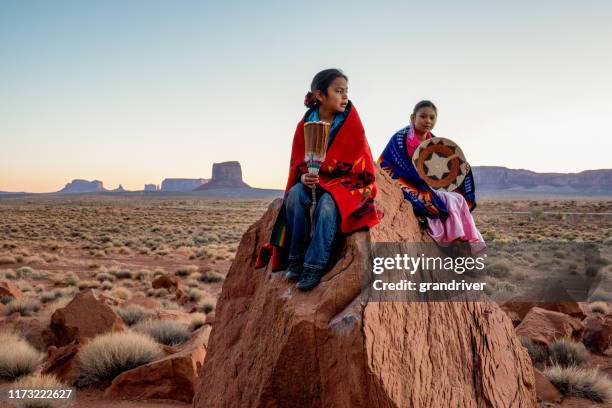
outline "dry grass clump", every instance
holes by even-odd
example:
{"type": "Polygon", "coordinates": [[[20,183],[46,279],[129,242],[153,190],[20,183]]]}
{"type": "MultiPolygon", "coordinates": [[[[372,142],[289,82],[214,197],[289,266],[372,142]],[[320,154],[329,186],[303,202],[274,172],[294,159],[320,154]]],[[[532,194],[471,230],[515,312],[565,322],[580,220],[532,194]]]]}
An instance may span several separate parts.
{"type": "Polygon", "coordinates": [[[96,289],[100,287],[100,283],[98,281],[92,280],[83,280],[79,282],[77,286],[79,290],[83,290],[91,288],[96,289]]]}
{"type": "Polygon", "coordinates": [[[76,386],[83,387],[93,384],[106,384],[123,372],[150,362],[162,356],[162,350],[151,338],[143,334],[130,331],[106,333],[96,337],[83,346],[79,354],[79,364],[81,372],[76,386]]]}
{"type": "Polygon", "coordinates": [[[174,320],[144,320],[132,327],[135,331],[149,335],[152,338],[159,343],[171,346],[175,346],[181,344],[190,338],[190,331],[182,324],[174,320]]]}
{"type": "Polygon", "coordinates": [[[132,293],[128,288],[122,287],[117,287],[112,290],[111,290],[110,294],[114,297],[119,298],[117,299],[127,300],[131,299],[132,295],[132,293]]]}
{"type": "Polygon", "coordinates": [[[201,312],[206,314],[211,312],[215,309],[216,305],[216,300],[213,298],[208,297],[203,299],[199,302],[197,306],[197,310],[201,312]]]}
{"type": "Polygon", "coordinates": [[[23,298],[19,299],[15,299],[10,302],[6,305],[7,310],[7,314],[11,314],[17,312],[22,316],[30,316],[35,313],[39,311],[41,306],[39,302],[35,299],[29,298],[23,298]]]}
{"type": "Polygon", "coordinates": [[[184,277],[198,271],[198,267],[195,265],[185,265],[176,270],[175,274],[178,276],[182,276],[184,277]]]}
{"type": "Polygon", "coordinates": [[[34,271],[31,267],[24,266],[19,268],[16,271],[16,275],[18,279],[30,279],[34,271]]]}
{"type": "Polygon", "coordinates": [[[105,281],[109,281],[111,282],[115,281],[116,278],[112,274],[104,272],[100,272],[95,275],[95,279],[96,279],[101,282],[105,281]]]}
{"type": "Polygon", "coordinates": [[[119,315],[128,326],[131,326],[138,323],[143,320],[144,320],[150,316],[150,313],[146,309],[141,306],[137,305],[128,305],[124,307],[120,307],[116,309],[117,314],[119,315]]]}
{"type": "Polygon", "coordinates": [[[554,364],[566,367],[575,365],[576,366],[580,365],[588,359],[588,352],[583,344],[564,338],[557,339],[548,346],[549,356],[550,361],[554,364]]]}
{"type": "Polygon", "coordinates": [[[4,254],[0,255],[0,265],[10,264],[17,263],[17,262],[14,256],[9,254],[4,254]]]}
{"type": "Polygon", "coordinates": [[[67,272],[63,273],[58,273],[51,275],[51,281],[57,286],[75,286],[79,283],[79,279],[77,275],[73,272],[67,272]]]}
{"type": "Polygon", "coordinates": [[[26,341],[15,334],[10,332],[0,332],[0,364],[0,378],[6,379],[11,381],[31,373],[35,369],[42,359],[43,355],[30,344],[26,341]]]}
{"type": "Polygon", "coordinates": [[[107,291],[113,289],[114,286],[112,282],[108,281],[103,281],[101,285],[101,289],[105,291],[107,291]]]}
{"type": "Polygon", "coordinates": [[[527,350],[531,360],[534,365],[538,364],[542,364],[548,360],[548,348],[540,344],[535,343],[529,338],[524,336],[520,336],[519,339],[521,343],[527,350]]]}
{"type": "Polygon", "coordinates": [[[206,283],[212,283],[221,282],[225,280],[225,276],[217,272],[211,271],[207,271],[203,273],[202,273],[199,278],[200,281],[206,283]]]}
{"type": "Polygon", "coordinates": [[[188,291],[188,298],[190,302],[192,302],[196,303],[203,299],[205,297],[207,297],[207,293],[201,290],[195,288],[188,291]]]}
{"type": "Polygon", "coordinates": [[[608,379],[604,373],[600,373],[597,368],[580,368],[575,366],[565,367],[554,365],[544,371],[545,376],[558,388],[561,393],[567,396],[575,396],[590,399],[596,402],[605,403],[612,403],[612,380],[608,379]]]}
{"type": "Polygon", "coordinates": [[[590,303],[589,306],[591,311],[595,313],[600,313],[605,315],[609,313],[609,307],[607,303],[602,301],[595,301],[597,302],[590,303]]]}
{"type": "Polygon", "coordinates": [[[169,295],[170,292],[165,288],[156,288],[158,289],[154,289],[152,293],[154,297],[164,297],[168,295],[169,295]]]}
{"type": "Polygon", "coordinates": [[[53,291],[46,292],[41,294],[40,297],[41,302],[46,303],[53,301],[62,296],[61,291],[57,290],[53,290],[53,291]]]}
{"type": "Polygon", "coordinates": [[[508,277],[511,272],[511,267],[510,263],[506,260],[499,260],[492,263],[486,267],[486,270],[489,275],[497,278],[501,278],[508,277]]]}
{"type": "MultiPolygon", "coordinates": [[[[12,388],[21,390],[25,389],[30,390],[56,390],[65,389],[68,387],[51,374],[44,374],[36,373],[20,379],[11,385],[12,388]]],[[[56,408],[69,406],[70,399],[57,399],[41,398],[39,399],[30,399],[16,400],[17,406],[21,408],[56,408]]]]}
{"type": "Polygon", "coordinates": [[[130,270],[122,269],[115,272],[114,275],[117,279],[132,279],[133,277],[133,275],[131,271],[130,270]]]}
{"type": "Polygon", "coordinates": [[[206,321],[206,315],[202,313],[193,313],[191,316],[191,321],[188,327],[188,329],[192,332],[205,325],[206,321]]]}

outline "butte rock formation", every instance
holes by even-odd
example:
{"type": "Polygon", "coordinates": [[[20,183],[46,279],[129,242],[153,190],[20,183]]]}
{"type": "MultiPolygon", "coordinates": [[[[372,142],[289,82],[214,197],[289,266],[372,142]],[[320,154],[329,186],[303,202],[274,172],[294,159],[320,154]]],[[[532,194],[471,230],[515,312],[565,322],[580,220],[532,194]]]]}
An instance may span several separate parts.
{"type": "Polygon", "coordinates": [[[531,407],[537,406],[534,373],[528,354],[516,336],[511,321],[494,302],[367,302],[360,298],[362,265],[368,261],[368,248],[371,243],[408,241],[428,242],[429,238],[421,232],[409,204],[403,200],[401,191],[387,175],[379,172],[377,204],[385,213],[382,222],[370,231],[353,233],[346,238],[341,257],[314,291],[302,294],[280,274],[266,268],[254,269],[256,251],[268,240],[281,200],[275,200],[263,217],[244,234],[220,295],[204,367],[194,400],[194,407],[531,407]]]}
{"type": "Polygon", "coordinates": [[[215,163],[213,164],[212,175],[212,179],[207,183],[197,188],[196,190],[205,190],[223,188],[249,188],[249,185],[243,182],[242,177],[242,172],[240,164],[238,161],[228,161],[230,162],[215,163]]]}

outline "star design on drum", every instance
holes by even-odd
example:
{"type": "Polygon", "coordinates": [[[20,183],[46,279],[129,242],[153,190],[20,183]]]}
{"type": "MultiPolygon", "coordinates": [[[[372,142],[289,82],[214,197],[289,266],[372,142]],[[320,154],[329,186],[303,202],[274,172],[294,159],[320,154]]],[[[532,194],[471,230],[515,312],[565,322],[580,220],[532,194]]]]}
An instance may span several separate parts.
{"type": "Polygon", "coordinates": [[[434,152],[429,160],[426,160],[424,164],[428,167],[428,174],[437,178],[441,180],[445,173],[449,172],[447,165],[448,161],[444,158],[438,155],[434,152]]]}

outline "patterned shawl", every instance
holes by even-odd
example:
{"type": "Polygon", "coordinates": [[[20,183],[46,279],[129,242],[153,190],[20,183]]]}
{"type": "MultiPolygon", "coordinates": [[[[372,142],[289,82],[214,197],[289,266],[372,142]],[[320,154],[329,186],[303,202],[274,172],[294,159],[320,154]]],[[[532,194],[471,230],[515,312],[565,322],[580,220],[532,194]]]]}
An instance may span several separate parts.
{"type": "MultiPolygon", "coordinates": [[[[392,178],[396,179],[403,191],[404,196],[412,204],[415,215],[419,217],[438,218],[444,221],[448,216],[447,207],[433,189],[420,177],[407,152],[407,143],[416,137],[411,126],[407,126],[393,135],[385,148],[378,161],[382,169],[386,171],[392,178]]],[[[474,182],[471,168],[461,185],[454,191],[464,196],[471,212],[476,206],[474,182]]]]}

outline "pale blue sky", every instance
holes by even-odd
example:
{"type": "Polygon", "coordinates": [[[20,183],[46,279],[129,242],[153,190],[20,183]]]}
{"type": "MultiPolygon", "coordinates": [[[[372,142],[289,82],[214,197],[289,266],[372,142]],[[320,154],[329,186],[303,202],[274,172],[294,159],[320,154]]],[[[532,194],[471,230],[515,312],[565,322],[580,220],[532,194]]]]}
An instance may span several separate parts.
{"type": "Polygon", "coordinates": [[[349,94],[361,116],[375,158],[395,131],[406,125],[413,104],[428,97],[439,106],[439,120],[434,133],[457,141],[472,165],[498,165],[542,171],[570,172],[611,167],[612,69],[612,7],[609,1],[564,1],[508,2],[505,6],[486,1],[412,3],[328,2],[56,1],[1,1],[0,6],[0,191],[56,191],[72,178],[99,179],[109,188],[142,189],[144,183],[160,183],[164,177],[210,177],[213,162],[240,160],[247,183],[259,187],[280,188],[284,187],[293,132],[304,111],[302,101],[313,75],[322,68],[341,67],[349,76],[349,94]]]}

